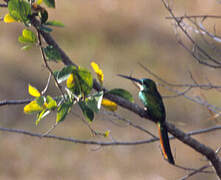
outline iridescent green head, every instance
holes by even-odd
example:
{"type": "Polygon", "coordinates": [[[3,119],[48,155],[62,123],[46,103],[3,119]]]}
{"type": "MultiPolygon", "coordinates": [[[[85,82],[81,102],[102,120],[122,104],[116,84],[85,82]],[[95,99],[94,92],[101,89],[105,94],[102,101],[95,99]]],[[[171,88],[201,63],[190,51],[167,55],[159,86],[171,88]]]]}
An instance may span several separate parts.
{"type": "Polygon", "coordinates": [[[131,80],[141,89],[139,90],[156,90],[156,85],[154,81],[150,79],[145,78],[141,79],[138,79],[131,77],[119,74],[118,75],[118,76],[131,80]]]}
{"type": "Polygon", "coordinates": [[[140,80],[141,82],[141,86],[143,86],[139,88],[142,90],[149,90],[147,89],[151,90],[155,90],[156,89],[156,85],[154,81],[150,79],[144,78],[140,80]]]}

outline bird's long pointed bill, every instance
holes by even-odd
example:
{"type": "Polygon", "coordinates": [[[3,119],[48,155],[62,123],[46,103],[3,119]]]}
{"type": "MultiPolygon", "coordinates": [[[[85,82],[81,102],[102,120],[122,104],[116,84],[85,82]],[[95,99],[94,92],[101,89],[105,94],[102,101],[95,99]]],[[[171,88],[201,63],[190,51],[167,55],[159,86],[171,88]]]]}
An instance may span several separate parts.
{"type": "Polygon", "coordinates": [[[141,88],[142,82],[138,79],[128,76],[122,75],[123,74],[118,74],[118,76],[128,79],[134,82],[135,85],[139,88],[141,88]]]}
{"type": "Polygon", "coordinates": [[[141,84],[141,81],[138,79],[132,77],[119,74],[118,75],[118,76],[131,80],[136,82],[137,83],[141,84]]]}

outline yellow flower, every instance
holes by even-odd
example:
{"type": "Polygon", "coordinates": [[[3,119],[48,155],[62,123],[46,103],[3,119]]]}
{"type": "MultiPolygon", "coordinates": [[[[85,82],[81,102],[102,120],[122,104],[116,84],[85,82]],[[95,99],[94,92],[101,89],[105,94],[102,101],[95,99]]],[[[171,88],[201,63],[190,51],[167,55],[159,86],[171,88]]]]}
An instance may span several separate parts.
{"type": "Polygon", "coordinates": [[[39,6],[41,4],[43,0],[37,0],[37,2],[36,2],[39,6]]]}
{"type": "Polygon", "coordinates": [[[29,114],[36,112],[39,112],[43,110],[45,108],[43,106],[39,106],[39,105],[36,100],[34,100],[32,101],[24,107],[24,113],[29,114]]]}
{"type": "Polygon", "coordinates": [[[66,82],[67,88],[69,88],[69,89],[74,87],[74,75],[73,74],[74,73],[70,74],[66,82]]]}
{"type": "Polygon", "coordinates": [[[102,99],[102,103],[101,103],[103,107],[110,111],[116,111],[117,109],[117,104],[114,102],[107,99],[102,99]]]}
{"type": "Polygon", "coordinates": [[[105,137],[109,137],[110,133],[110,130],[106,130],[108,131],[105,131],[104,136],[105,137]]]}
{"type": "Polygon", "coordinates": [[[28,89],[29,94],[34,97],[40,97],[41,95],[39,91],[34,87],[29,84],[28,89]]]}
{"type": "Polygon", "coordinates": [[[95,62],[91,62],[91,65],[94,71],[97,75],[98,79],[101,84],[103,84],[104,76],[104,75],[102,71],[99,67],[95,62]]]}
{"type": "Polygon", "coordinates": [[[11,16],[9,15],[11,14],[6,14],[4,17],[4,22],[7,23],[12,23],[17,21],[11,16]]]}

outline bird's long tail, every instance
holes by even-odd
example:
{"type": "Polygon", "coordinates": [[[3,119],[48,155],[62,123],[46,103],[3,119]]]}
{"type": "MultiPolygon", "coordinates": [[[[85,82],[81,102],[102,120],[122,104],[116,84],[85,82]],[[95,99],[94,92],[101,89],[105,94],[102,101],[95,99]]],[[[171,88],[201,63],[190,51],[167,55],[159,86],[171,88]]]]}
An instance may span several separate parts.
{"type": "Polygon", "coordinates": [[[161,146],[163,154],[165,159],[167,159],[169,163],[174,164],[175,164],[173,156],[171,151],[170,144],[168,136],[168,132],[166,127],[164,123],[162,123],[158,122],[157,124],[158,126],[160,141],[161,146]]]}

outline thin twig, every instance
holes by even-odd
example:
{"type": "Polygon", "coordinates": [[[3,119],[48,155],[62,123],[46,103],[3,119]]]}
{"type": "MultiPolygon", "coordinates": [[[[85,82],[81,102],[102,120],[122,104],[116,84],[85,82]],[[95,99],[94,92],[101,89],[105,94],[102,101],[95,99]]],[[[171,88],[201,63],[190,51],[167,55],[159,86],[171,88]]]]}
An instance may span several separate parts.
{"type": "Polygon", "coordinates": [[[36,137],[42,138],[52,139],[69,142],[73,143],[84,144],[94,145],[107,146],[115,146],[124,145],[122,146],[138,145],[145,144],[157,141],[159,140],[154,138],[147,140],[136,141],[126,142],[118,141],[112,142],[94,141],[86,140],[82,140],[71,138],[64,137],[52,135],[48,135],[42,136],[42,134],[35,133],[31,132],[25,130],[17,129],[6,128],[0,127],[0,131],[4,131],[14,133],[26,135],[36,137]]]}
{"type": "Polygon", "coordinates": [[[211,165],[205,165],[203,166],[198,169],[197,169],[194,171],[179,179],[181,180],[185,180],[191,177],[192,176],[197,174],[198,173],[202,173],[206,171],[202,171],[205,169],[211,167],[211,165]]]}
{"type": "Polygon", "coordinates": [[[181,96],[183,96],[187,93],[193,88],[189,87],[183,91],[178,93],[174,95],[166,96],[161,96],[164,98],[175,98],[181,96]]]}
{"type": "Polygon", "coordinates": [[[53,73],[53,71],[48,64],[47,60],[46,59],[42,45],[40,32],[38,31],[40,30],[36,29],[37,31],[38,38],[40,50],[41,50],[42,57],[44,61],[46,67],[49,71],[50,73],[53,77],[56,84],[56,85],[62,94],[63,98],[65,98],[65,96],[61,86],[60,85],[57,80],[53,73]]]}
{"type": "MultiPolygon", "coordinates": [[[[203,19],[210,18],[216,18],[220,19],[221,17],[221,16],[213,15],[185,15],[183,16],[176,16],[177,19],[182,19],[180,20],[185,19],[194,19],[199,18],[203,19]]],[[[169,16],[164,18],[168,19],[173,20],[174,20],[174,18],[169,16]]]]}
{"type": "Polygon", "coordinates": [[[178,84],[170,83],[159,76],[155,73],[151,71],[148,67],[144,66],[142,63],[138,63],[144,70],[157,79],[165,84],[169,86],[178,87],[184,87],[197,88],[201,88],[206,90],[213,89],[221,89],[221,85],[212,85],[211,83],[207,84],[178,84]]]}
{"type": "Polygon", "coordinates": [[[134,123],[129,120],[127,120],[127,119],[122,117],[118,114],[114,112],[111,112],[105,111],[105,113],[114,117],[128,124],[128,125],[140,130],[150,135],[151,137],[159,139],[156,137],[156,136],[144,128],[134,123]]]}
{"type": "Polygon", "coordinates": [[[51,73],[49,73],[49,75],[46,86],[45,85],[44,91],[43,89],[41,93],[42,95],[45,94],[48,89],[51,78],[51,73]]]}
{"type": "Polygon", "coordinates": [[[56,124],[52,125],[52,127],[46,131],[46,132],[42,134],[42,137],[44,137],[48,135],[56,128],[59,123],[54,123],[56,124]]]}
{"type": "MultiPolygon", "coordinates": [[[[139,145],[143,144],[152,143],[160,140],[158,139],[160,138],[152,138],[148,140],[135,141],[127,142],[122,142],[118,141],[112,142],[92,141],[86,140],[79,140],[79,139],[60,137],[62,136],[48,135],[42,136],[42,134],[35,133],[28,131],[19,129],[7,128],[0,127],[0,131],[2,131],[14,133],[26,135],[36,137],[43,138],[47,138],[64,141],[75,143],[84,144],[94,144],[103,146],[118,145],[139,145]]],[[[186,132],[186,136],[191,136],[196,135],[203,134],[215,131],[221,129],[221,126],[216,126],[212,127],[198,130],[191,131],[187,133],[186,132]]],[[[169,139],[175,139],[175,137],[174,136],[170,136],[169,139]]]]}

